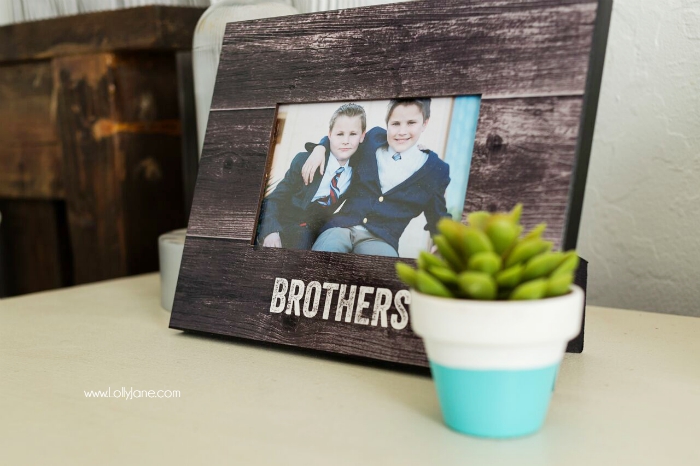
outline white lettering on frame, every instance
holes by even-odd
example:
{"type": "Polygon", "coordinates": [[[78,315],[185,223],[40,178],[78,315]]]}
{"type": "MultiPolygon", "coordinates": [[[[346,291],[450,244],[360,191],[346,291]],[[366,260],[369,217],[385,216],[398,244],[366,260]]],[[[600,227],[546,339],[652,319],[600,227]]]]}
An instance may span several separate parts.
{"type": "Polygon", "coordinates": [[[342,284],[327,282],[310,281],[307,285],[303,280],[293,279],[275,278],[270,308],[270,313],[285,313],[289,315],[302,316],[309,319],[318,318],[329,320],[332,307],[335,303],[334,321],[366,326],[379,326],[396,330],[403,330],[408,327],[409,319],[407,308],[410,303],[410,293],[406,290],[399,290],[395,294],[388,288],[342,284]],[[320,307],[323,299],[323,312],[319,313],[320,307]],[[392,313],[392,304],[395,309],[392,313]]]}
{"type": "Polygon", "coordinates": [[[286,301],[286,295],[288,287],[288,281],[283,278],[276,278],[271,301],[270,312],[273,313],[279,313],[283,312],[285,307],[286,301]]]}

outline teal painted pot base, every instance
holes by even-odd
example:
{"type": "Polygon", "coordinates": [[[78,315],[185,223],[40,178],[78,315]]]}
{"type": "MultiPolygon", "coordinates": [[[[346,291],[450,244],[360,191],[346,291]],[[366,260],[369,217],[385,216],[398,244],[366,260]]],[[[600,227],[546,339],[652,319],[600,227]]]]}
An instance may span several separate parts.
{"type": "Polygon", "coordinates": [[[450,368],[431,362],[431,371],[436,385],[445,423],[451,428],[459,432],[475,436],[497,438],[505,438],[523,436],[534,433],[540,429],[545,419],[558,369],[560,364],[538,369],[524,370],[470,370],[450,368]]]}

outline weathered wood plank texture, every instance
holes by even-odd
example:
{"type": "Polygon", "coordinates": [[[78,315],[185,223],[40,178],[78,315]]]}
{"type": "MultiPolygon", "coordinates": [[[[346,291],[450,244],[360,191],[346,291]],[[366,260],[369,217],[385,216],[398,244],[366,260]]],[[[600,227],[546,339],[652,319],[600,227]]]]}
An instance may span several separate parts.
{"type": "Polygon", "coordinates": [[[63,158],[58,143],[34,146],[29,144],[16,145],[10,144],[5,147],[4,142],[0,147],[0,198],[27,199],[61,199],[65,195],[62,172],[63,158]]]}
{"type": "Polygon", "coordinates": [[[74,253],[75,283],[82,283],[157,270],[157,235],[184,225],[183,215],[178,108],[176,96],[175,61],[172,55],[149,54],[139,59],[133,55],[97,54],[58,58],[53,61],[55,78],[58,84],[58,106],[65,162],[66,194],[71,240],[74,253]]]}
{"type": "Polygon", "coordinates": [[[39,61],[34,63],[0,66],[0,197],[30,199],[57,199],[63,196],[63,180],[61,167],[62,161],[55,121],[55,108],[53,96],[53,80],[50,62],[39,61]]]}
{"type": "Polygon", "coordinates": [[[546,235],[558,248],[562,243],[575,159],[575,149],[582,104],[582,97],[550,97],[542,98],[492,100],[482,101],[464,211],[464,215],[477,210],[500,211],[511,209],[518,201],[524,204],[522,223],[528,229],[543,221],[548,225],[546,235]]]}
{"type": "Polygon", "coordinates": [[[14,145],[27,144],[37,145],[57,142],[57,132],[55,128],[55,113],[52,108],[53,77],[50,62],[41,61],[25,64],[20,64],[5,66],[0,66],[0,140],[4,146],[10,144],[14,145]]]}
{"type": "Polygon", "coordinates": [[[161,50],[190,50],[195,27],[204,9],[180,7],[149,6],[92,13],[16,24],[0,27],[0,61],[13,61],[110,51],[161,50]]]}
{"type": "MultiPolygon", "coordinates": [[[[345,321],[347,313],[343,313],[341,322],[335,322],[338,291],[333,293],[328,321],[322,318],[326,290],[321,296],[319,313],[313,318],[269,312],[275,277],[302,280],[306,283],[313,281],[352,285],[389,288],[395,291],[406,287],[391,274],[386,274],[385,270],[392,269],[395,259],[375,256],[346,255],[278,249],[255,250],[245,241],[190,237],[187,240],[177,290],[175,304],[170,324],[172,328],[194,330],[350,355],[369,357],[385,361],[423,366],[427,365],[422,343],[409,327],[399,330],[387,327],[349,323],[345,321]]],[[[387,313],[388,323],[393,315],[399,315],[393,303],[387,313]]],[[[361,315],[371,318],[373,305],[361,315]]],[[[375,297],[369,294],[366,299],[372,303],[375,297]]]]}
{"type": "Polygon", "coordinates": [[[382,99],[390,97],[442,96],[472,94],[482,94],[486,97],[561,95],[583,95],[596,10],[596,0],[543,0],[466,2],[450,0],[428,0],[294,17],[294,28],[289,27],[289,19],[279,18],[227,25],[212,108],[217,109],[273,107],[280,103],[321,101],[382,99]]]}
{"type": "Polygon", "coordinates": [[[240,239],[250,241],[254,234],[261,193],[265,178],[265,169],[275,114],[275,109],[214,112],[210,115],[202,156],[200,163],[196,189],[188,229],[188,234],[240,239]]]}

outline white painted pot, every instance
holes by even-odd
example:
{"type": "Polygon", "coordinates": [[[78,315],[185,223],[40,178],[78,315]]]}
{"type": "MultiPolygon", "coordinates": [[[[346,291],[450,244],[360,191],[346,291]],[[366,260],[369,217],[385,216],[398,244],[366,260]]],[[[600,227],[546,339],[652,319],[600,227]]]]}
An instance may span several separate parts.
{"type": "Polygon", "coordinates": [[[479,301],[438,298],[411,290],[410,320],[413,331],[423,339],[446,423],[455,430],[473,435],[504,438],[524,435],[537,431],[544,421],[554,381],[568,342],[580,332],[585,294],[578,286],[572,286],[571,292],[564,296],[531,301],[479,301]]]}

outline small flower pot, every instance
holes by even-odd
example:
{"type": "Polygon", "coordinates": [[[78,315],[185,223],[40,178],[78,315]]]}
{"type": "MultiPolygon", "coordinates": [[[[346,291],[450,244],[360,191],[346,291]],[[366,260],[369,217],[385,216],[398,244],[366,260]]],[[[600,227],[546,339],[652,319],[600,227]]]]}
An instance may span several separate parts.
{"type": "Polygon", "coordinates": [[[411,290],[410,320],[413,331],[423,339],[437,391],[445,423],[458,432],[481,437],[504,438],[523,436],[537,432],[544,422],[557,373],[568,342],[580,332],[584,300],[583,290],[573,285],[571,291],[565,296],[529,301],[479,301],[439,298],[411,290]]]}

